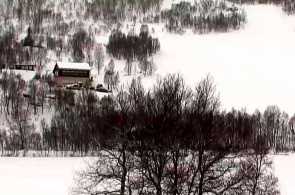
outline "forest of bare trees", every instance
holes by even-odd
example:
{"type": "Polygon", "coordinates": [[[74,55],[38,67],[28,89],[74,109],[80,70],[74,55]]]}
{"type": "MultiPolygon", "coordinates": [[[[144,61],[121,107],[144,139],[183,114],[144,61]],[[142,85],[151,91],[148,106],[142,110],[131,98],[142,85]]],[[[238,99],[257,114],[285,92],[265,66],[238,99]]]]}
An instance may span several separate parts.
{"type": "MultiPolygon", "coordinates": [[[[30,118],[34,109],[22,95],[24,84],[19,76],[7,75],[1,81],[1,87],[5,92],[1,98],[1,110],[10,119],[11,131],[1,131],[1,145],[4,150],[34,149],[43,151],[45,155],[53,151],[62,151],[69,154],[91,155],[98,156],[97,160],[90,161],[86,170],[79,172],[76,179],[77,184],[72,190],[73,194],[194,194],[279,194],[277,186],[277,180],[271,173],[271,160],[268,154],[271,148],[278,152],[293,149],[293,126],[294,120],[275,106],[268,107],[263,114],[255,112],[252,116],[243,111],[234,110],[227,112],[221,110],[219,96],[212,77],[208,76],[199,82],[193,90],[188,87],[180,75],[168,75],[164,78],[160,78],[151,90],[146,91],[143,87],[140,80],[133,80],[129,86],[122,86],[115,97],[105,97],[99,100],[92,91],[86,90],[76,94],[70,91],[63,91],[55,105],[56,109],[50,126],[43,120],[41,126],[42,134],[35,133],[30,118]]],[[[37,84],[36,80],[30,82],[37,84]]]]}
{"type": "MultiPolygon", "coordinates": [[[[99,127],[87,131],[84,138],[79,138],[86,140],[88,136],[94,138],[84,143],[83,150],[92,147],[98,150],[97,154],[99,158],[90,162],[86,169],[78,173],[76,180],[76,186],[72,190],[73,194],[155,194],[159,195],[166,194],[243,194],[279,194],[277,187],[277,180],[271,173],[271,160],[267,155],[271,147],[268,143],[269,139],[261,134],[241,133],[242,128],[247,133],[247,122],[240,122],[248,117],[233,112],[225,113],[220,110],[220,102],[218,93],[211,77],[209,76],[199,82],[193,90],[186,86],[182,77],[178,75],[169,75],[160,79],[150,91],[145,91],[140,82],[134,80],[127,89],[122,87],[115,99],[106,99],[101,101],[99,118],[96,122],[99,127]],[[244,145],[239,143],[248,143],[244,145]]],[[[68,148],[72,143],[68,142],[68,148]]],[[[94,112],[90,111],[89,116],[94,112]]]]}
{"type": "MultiPolygon", "coordinates": [[[[71,151],[76,154],[87,155],[93,151],[99,151],[97,144],[110,148],[119,135],[117,131],[119,126],[130,125],[127,136],[133,144],[142,137],[146,138],[155,134],[159,142],[172,138],[174,142],[182,140],[181,145],[188,147],[195,147],[196,140],[200,139],[200,143],[204,150],[228,146],[234,151],[255,149],[259,141],[263,146],[275,152],[294,151],[294,116],[290,117],[276,106],[268,106],[264,112],[255,111],[252,115],[243,110],[222,111],[219,106],[220,102],[215,93],[216,89],[210,77],[203,80],[192,90],[183,83],[183,79],[178,75],[180,82],[176,87],[175,74],[160,79],[151,91],[145,91],[138,81],[133,80],[129,87],[121,88],[116,82],[116,87],[119,94],[112,97],[107,96],[99,100],[94,91],[81,91],[77,94],[70,91],[62,91],[56,94],[57,100],[50,99],[47,95],[54,93],[52,87],[54,85],[52,79],[44,75],[34,77],[30,82],[26,82],[18,75],[4,73],[0,83],[2,92],[1,101],[1,112],[11,124],[11,130],[5,130],[8,135],[1,148],[8,151],[23,149],[58,151],[71,151]],[[55,112],[50,125],[43,123],[41,128],[42,130],[38,144],[27,144],[29,137],[35,133],[32,120],[33,116],[46,110],[51,109],[55,112]],[[172,90],[178,90],[179,86],[183,88],[179,97],[165,97],[165,94],[172,90]],[[118,100],[125,101],[123,106],[128,106],[128,112],[123,115],[118,100]],[[12,147],[12,141],[16,136],[20,136],[20,141],[12,147]],[[215,136],[221,139],[214,142],[215,136]],[[220,135],[227,136],[222,138],[220,135]]],[[[154,141],[151,137],[154,146],[154,141]]]]}

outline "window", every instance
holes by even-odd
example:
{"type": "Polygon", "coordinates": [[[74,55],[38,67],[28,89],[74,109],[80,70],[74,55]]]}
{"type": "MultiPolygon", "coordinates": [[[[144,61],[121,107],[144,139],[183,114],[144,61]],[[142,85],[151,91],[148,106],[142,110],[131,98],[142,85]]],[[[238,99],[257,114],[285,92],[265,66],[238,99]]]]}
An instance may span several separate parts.
{"type": "Polygon", "coordinates": [[[88,77],[88,71],[78,70],[62,70],[62,76],[75,77],[88,77]]]}

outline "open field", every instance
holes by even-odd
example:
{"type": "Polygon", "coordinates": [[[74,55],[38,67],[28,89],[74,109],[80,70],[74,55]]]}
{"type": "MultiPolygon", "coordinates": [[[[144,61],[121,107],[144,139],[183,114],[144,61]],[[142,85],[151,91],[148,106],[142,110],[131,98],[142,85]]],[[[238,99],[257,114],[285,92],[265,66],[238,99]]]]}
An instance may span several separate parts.
{"type": "MultiPolygon", "coordinates": [[[[19,157],[15,158],[6,157],[4,158],[0,158],[0,193],[7,195],[19,195],[17,194],[26,195],[67,195],[69,188],[74,184],[73,179],[74,173],[84,167],[88,158],[27,158],[19,157]]],[[[278,177],[282,195],[294,195],[295,191],[294,187],[295,183],[294,177],[295,169],[294,165],[295,161],[295,155],[292,154],[288,155],[277,155],[273,157],[274,162],[275,174],[278,177]]]]}

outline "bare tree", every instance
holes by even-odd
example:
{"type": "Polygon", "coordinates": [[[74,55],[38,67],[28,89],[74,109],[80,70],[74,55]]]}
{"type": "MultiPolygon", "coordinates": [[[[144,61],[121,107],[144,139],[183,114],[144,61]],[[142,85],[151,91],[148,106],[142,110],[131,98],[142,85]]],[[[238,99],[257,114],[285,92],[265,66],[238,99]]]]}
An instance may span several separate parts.
{"type": "Polygon", "coordinates": [[[46,81],[45,80],[44,74],[41,79],[40,77],[40,81],[38,85],[37,84],[38,88],[36,96],[37,95],[38,102],[40,103],[42,110],[42,115],[44,110],[44,105],[46,102],[46,95],[47,95],[49,91],[49,87],[46,81]]]}
{"type": "Polygon", "coordinates": [[[123,87],[119,92],[117,97],[116,108],[117,111],[113,117],[114,123],[110,128],[114,130],[116,136],[113,140],[113,144],[108,147],[104,147],[97,139],[96,142],[98,149],[99,147],[98,159],[92,162],[88,163],[87,169],[79,173],[76,182],[77,186],[71,190],[73,194],[127,194],[129,187],[129,177],[130,171],[133,167],[133,163],[132,156],[128,150],[129,146],[128,144],[127,133],[131,130],[129,124],[127,123],[129,115],[130,109],[130,105],[128,97],[128,94],[124,92],[123,87]]]}
{"type": "Polygon", "coordinates": [[[34,125],[30,124],[31,116],[31,114],[29,106],[23,99],[22,97],[21,100],[18,105],[18,107],[14,110],[13,114],[9,117],[7,117],[7,119],[9,122],[10,127],[12,131],[12,135],[15,135],[15,138],[17,138],[20,145],[20,149],[24,149],[26,148],[29,137],[33,131],[33,126],[34,125]]]}
{"type": "Polygon", "coordinates": [[[102,44],[97,44],[99,45],[95,46],[94,53],[94,57],[96,66],[98,69],[98,74],[99,74],[101,69],[103,68],[104,64],[104,55],[103,51],[102,44]]]}
{"type": "Polygon", "coordinates": [[[34,111],[34,115],[38,114],[37,113],[37,108],[39,104],[37,95],[39,90],[38,87],[38,80],[34,78],[31,81],[30,79],[29,86],[29,91],[31,99],[31,102],[29,102],[33,105],[34,111]]]}
{"type": "MultiPolygon", "coordinates": [[[[111,134],[106,141],[102,141],[100,133],[96,140],[99,158],[88,166],[86,170],[78,174],[77,186],[72,191],[76,194],[155,194],[159,195],[166,194],[178,195],[183,194],[216,194],[220,195],[233,194],[278,194],[276,179],[272,176],[265,150],[260,150],[268,145],[262,143],[260,133],[256,134],[254,140],[263,145],[258,145],[254,153],[244,152],[245,148],[233,147],[233,143],[241,128],[247,127],[248,123],[236,124],[240,117],[251,118],[241,112],[226,113],[219,110],[220,101],[212,77],[208,76],[197,84],[193,93],[185,84],[181,76],[177,75],[169,75],[164,78],[159,79],[154,87],[146,93],[140,80],[133,79],[131,84],[127,90],[120,90],[115,99],[105,99],[101,105],[99,114],[97,115],[101,122],[96,125],[111,134]]],[[[254,120],[253,124],[258,122],[254,120]]]]}
{"type": "MultiPolygon", "coordinates": [[[[259,195],[257,194],[274,195],[279,195],[280,193],[278,189],[278,180],[272,173],[272,162],[268,155],[268,151],[264,145],[260,143],[257,143],[257,148],[254,150],[246,154],[246,159],[242,163],[242,172],[244,177],[243,184],[241,188],[240,188],[242,193],[244,194],[259,195]]],[[[259,141],[263,143],[262,136],[259,141]]]]}
{"type": "Polygon", "coordinates": [[[108,67],[105,68],[104,83],[108,86],[108,90],[112,91],[113,89],[117,89],[118,85],[120,81],[119,74],[119,72],[117,72],[113,69],[115,68],[114,60],[112,59],[109,64],[108,67]]]}

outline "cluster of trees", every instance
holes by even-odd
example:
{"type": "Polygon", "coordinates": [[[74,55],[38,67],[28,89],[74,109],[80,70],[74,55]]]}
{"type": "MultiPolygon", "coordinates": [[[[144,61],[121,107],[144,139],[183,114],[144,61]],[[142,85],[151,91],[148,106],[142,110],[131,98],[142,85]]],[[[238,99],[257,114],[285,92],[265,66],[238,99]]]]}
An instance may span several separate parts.
{"type": "Polygon", "coordinates": [[[74,61],[80,62],[85,60],[86,59],[86,55],[85,57],[84,52],[87,48],[89,50],[93,50],[94,46],[94,41],[88,34],[84,29],[79,29],[73,36],[71,40],[70,41],[72,54],[74,61]]]}
{"type": "Polygon", "coordinates": [[[33,116],[38,114],[38,109],[41,108],[42,112],[49,101],[47,94],[50,93],[54,85],[53,79],[49,76],[35,76],[31,81],[27,82],[21,78],[20,74],[16,75],[13,71],[9,73],[5,71],[2,75],[0,82],[1,92],[1,99],[0,103],[1,113],[2,117],[5,118],[9,127],[8,129],[1,129],[2,137],[2,142],[1,149],[8,151],[14,151],[26,149],[34,149],[38,150],[41,146],[41,135],[35,131],[36,129],[32,120],[33,116]]]}
{"type": "Polygon", "coordinates": [[[139,63],[139,67],[141,71],[144,75],[151,74],[155,71],[155,65],[150,58],[160,50],[160,41],[156,38],[152,38],[151,34],[149,33],[149,29],[147,25],[142,25],[139,36],[134,33],[134,29],[132,29],[126,37],[125,33],[118,29],[113,31],[109,38],[109,41],[106,47],[108,53],[112,55],[115,58],[120,59],[122,58],[127,60],[125,69],[127,73],[127,75],[131,75],[132,71],[136,65],[132,64],[135,60],[139,63]]]}
{"type": "MultiPolygon", "coordinates": [[[[182,83],[182,93],[187,97],[185,102],[173,102],[183,97],[176,96],[180,86],[183,81],[181,77],[173,75],[160,79],[151,91],[145,92],[139,81],[134,80],[128,88],[118,89],[118,79],[117,74],[114,70],[112,75],[107,75],[105,79],[111,89],[117,88],[119,94],[115,97],[105,97],[99,100],[94,91],[82,91],[77,94],[70,91],[61,91],[57,96],[59,101],[51,101],[47,95],[53,92],[54,82],[51,76],[37,76],[28,83],[21,79],[20,75],[10,74],[4,72],[0,83],[2,92],[1,101],[1,111],[12,126],[16,120],[20,120],[18,131],[15,126],[11,127],[11,132],[19,135],[30,120],[31,117],[37,114],[45,108],[56,105],[55,113],[50,126],[43,124],[41,129],[44,134],[38,145],[26,144],[26,138],[35,133],[32,127],[23,140],[15,149],[25,148],[30,149],[46,149],[56,151],[62,150],[85,153],[96,150],[100,147],[113,148],[112,143],[117,143],[122,125],[128,127],[127,136],[130,146],[129,150],[133,150],[141,140],[156,135],[155,142],[177,141],[171,139],[182,140],[184,145],[190,148],[201,138],[206,140],[205,149],[214,149],[226,146],[230,147],[230,151],[241,151],[249,149],[256,149],[258,143],[263,143],[263,147],[278,152],[294,150],[295,116],[290,117],[276,106],[270,106],[261,114],[258,110],[253,114],[249,114],[244,111],[233,110],[229,112],[220,111],[218,96],[215,96],[215,88],[209,77],[199,83],[193,92],[182,83]],[[122,93],[129,99],[125,104],[131,110],[125,115],[121,115],[118,102],[122,93]],[[166,93],[171,91],[175,96],[166,97],[166,93]],[[163,105],[156,101],[163,101],[163,105]],[[61,143],[60,136],[64,136],[61,143]],[[21,116],[26,118],[18,118],[21,116]]],[[[9,144],[12,141],[7,140],[3,149],[11,150],[9,144]]],[[[110,63],[107,69],[112,69],[114,64],[110,63]]]]}
{"type": "Polygon", "coordinates": [[[13,28],[8,31],[3,33],[3,36],[0,37],[0,59],[1,63],[8,64],[12,64],[16,63],[17,59],[24,58],[25,56],[22,49],[21,43],[19,43],[16,41],[16,37],[14,29],[13,28]]]}
{"type": "Polygon", "coordinates": [[[131,32],[127,35],[120,30],[113,30],[112,33],[109,38],[109,41],[106,47],[107,47],[107,52],[113,56],[114,57],[119,59],[123,58],[124,59],[129,59],[131,58],[132,60],[139,59],[149,56],[153,55],[160,50],[160,43],[158,39],[156,38],[152,38],[147,25],[142,25],[140,34],[138,35],[133,32],[131,32]]]}
{"type": "MultiPolygon", "coordinates": [[[[169,75],[164,78],[159,79],[156,85],[149,91],[145,91],[141,84],[140,80],[134,80],[128,88],[121,89],[115,99],[107,98],[102,99],[96,113],[93,106],[87,106],[79,111],[75,106],[71,109],[75,116],[86,119],[86,125],[81,124],[80,131],[71,129],[70,133],[82,132],[85,145],[84,150],[91,146],[97,149],[99,158],[93,162],[90,162],[88,168],[77,175],[77,186],[72,190],[73,194],[176,194],[270,194],[274,195],[279,194],[277,187],[277,180],[270,172],[270,159],[266,156],[268,148],[263,135],[259,134],[249,142],[248,146],[243,149],[243,145],[239,146],[236,139],[243,140],[245,135],[239,135],[239,128],[234,124],[240,124],[246,130],[246,125],[235,119],[231,113],[220,112],[220,102],[215,86],[210,77],[206,78],[198,83],[194,91],[190,90],[179,75],[169,75]]],[[[74,129],[78,127],[72,123],[78,118],[73,118],[66,122],[65,118],[55,117],[56,123],[67,123],[63,126],[71,125],[74,129]]],[[[82,105],[81,101],[74,104],[82,105]]]]}
{"type": "Polygon", "coordinates": [[[87,62],[91,67],[95,67],[98,68],[98,75],[104,64],[104,55],[103,48],[102,44],[98,44],[95,40],[93,34],[87,33],[84,29],[80,29],[75,32],[73,36],[69,38],[68,43],[68,45],[66,53],[71,53],[72,59],[73,61],[78,62],[87,62]]]}
{"type": "Polygon", "coordinates": [[[166,28],[168,32],[181,34],[185,32],[185,29],[192,29],[196,33],[222,32],[239,29],[246,21],[246,15],[244,10],[240,10],[235,7],[228,7],[225,2],[221,1],[206,0],[198,2],[194,5],[192,5],[188,2],[180,2],[179,4],[175,4],[170,10],[165,10],[161,12],[161,18],[166,24],[166,28]]]}
{"type": "MultiPolygon", "coordinates": [[[[28,30],[28,36],[24,39],[23,43],[17,41],[17,36],[15,31],[14,28],[12,28],[5,32],[4,32],[2,36],[0,36],[0,64],[4,64],[8,66],[10,65],[21,64],[30,64],[39,66],[40,65],[45,65],[43,64],[47,62],[47,50],[43,48],[37,47],[31,47],[32,46],[34,46],[34,41],[30,35],[30,27],[28,30]],[[24,46],[30,46],[30,47],[26,47],[24,46]]],[[[6,67],[1,67],[1,69],[5,68],[6,67]]]]}
{"type": "Polygon", "coordinates": [[[293,14],[295,14],[295,2],[293,1],[284,1],[281,3],[283,11],[290,15],[293,14]]]}
{"type": "MultiPolygon", "coordinates": [[[[72,38],[70,33],[73,29],[77,29],[81,28],[78,22],[71,20],[77,15],[75,12],[77,9],[77,13],[84,11],[81,6],[74,2],[69,1],[65,0],[61,2],[56,3],[51,1],[42,1],[34,2],[25,0],[23,1],[9,1],[9,3],[4,3],[3,7],[0,11],[0,16],[7,16],[11,19],[12,18],[19,21],[16,23],[12,23],[13,20],[7,20],[7,24],[4,25],[5,27],[10,26],[13,28],[16,37],[23,32],[28,24],[30,24],[30,32],[24,41],[24,46],[31,46],[35,44],[40,44],[45,41],[47,42],[47,48],[51,49],[56,51],[56,55],[59,59],[62,54],[68,55],[70,50],[74,49],[70,41],[76,42],[72,38]],[[70,22],[64,20],[70,18],[70,22]],[[62,10],[66,10],[64,15],[62,10]]],[[[81,52],[76,50],[73,52],[77,58],[80,57],[81,52]]],[[[79,35],[79,32],[75,33],[79,35]]],[[[20,46],[15,48],[21,48],[20,46]]],[[[93,37],[90,38],[93,40],[93,37]]]]}
{"type": "MultiPolygon", "coordinates": [[[[115,23],[127,20],[135,22],[137,18],[139,18],[148,14],[155,15],[160,9],[163,0],[118,0],[120,1],[114,0],[94,0],[90,2],[85,1],[85,6],[87,11],[85,13],[85,18],[92,17],[95,21],[99,20],[103,20],[115,23]]],[[[151,17],[155,18],[156,16],[151,17]]]]}

